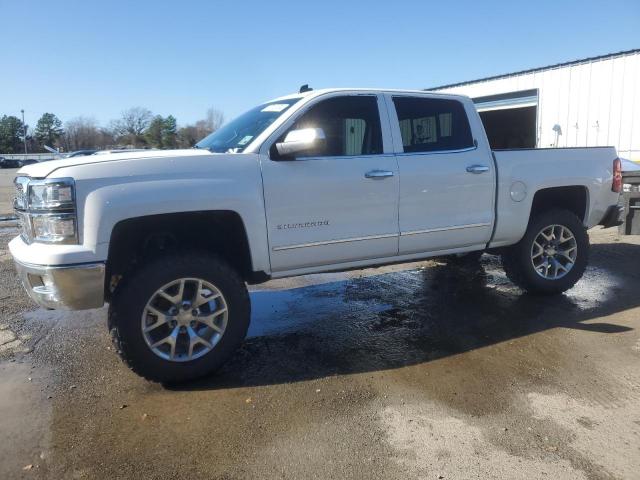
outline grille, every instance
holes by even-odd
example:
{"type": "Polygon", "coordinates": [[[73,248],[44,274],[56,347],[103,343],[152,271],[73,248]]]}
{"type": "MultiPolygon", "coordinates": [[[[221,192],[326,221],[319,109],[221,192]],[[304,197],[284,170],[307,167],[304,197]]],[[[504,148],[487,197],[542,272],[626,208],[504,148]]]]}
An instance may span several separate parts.
{"type": "Polygon", "coordinates": [[[31,223],[28,215],[23,211],[27,209],[28,203],[28,190],[27,190],[29,179],[28,177],[17,177],[14,181],[15,188],[14,207],[18,221],[21,235],[24,241],[29,244],[32,240],[32,234],[31,223]]]}
{"type": "Polygon", "coordinates": [[[30,219],[28,215],[24,213],[17,211],[16,214],[18,219],[18,223],[20,231],[20,234],[25,242],[25,243],[30,244],[32,243],[33,237],[30,219]]]}
{"type": "Polygon", "coordinates": [[[17,177],[14,182],[15,186],[14,208],[17,210],[25,210],[27,207],[27,187],[29,179],[28,177],[17,177]]]}

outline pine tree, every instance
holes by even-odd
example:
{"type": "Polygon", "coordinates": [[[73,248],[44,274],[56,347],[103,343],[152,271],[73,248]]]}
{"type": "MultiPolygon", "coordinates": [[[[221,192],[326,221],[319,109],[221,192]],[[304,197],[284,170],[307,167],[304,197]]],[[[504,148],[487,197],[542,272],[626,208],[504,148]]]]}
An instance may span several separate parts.
{"type": "Polygon", "coordinates": [[[151,121],[144,134],[146,142],[150,147],[155,148],[163,148],[163,132],[164,124],[165,120],[160,115],[156,115],[151,121]]]}
{"type": "Polygon", "coordinates": [[[23,150],[22,136],[24,135],[24,127],[22,122],[18,117],[4,115],[0,120],[0,153],[21,153],[23,150]]]}
{"type": "Polygon", "coordinates": [[[47,145],[53,147],[64,132],[62,127],[62,123],[53,113],[44,113],[38,121],[35,130],[35,137],[40,147],[47,145]]]}
{"type": "Polygon", "coordinates": [[[176,118],[170,115],[164,119],[162,129],[162,148],[171,149],[176,148],[177,144],[177,123],[176,118]]]}

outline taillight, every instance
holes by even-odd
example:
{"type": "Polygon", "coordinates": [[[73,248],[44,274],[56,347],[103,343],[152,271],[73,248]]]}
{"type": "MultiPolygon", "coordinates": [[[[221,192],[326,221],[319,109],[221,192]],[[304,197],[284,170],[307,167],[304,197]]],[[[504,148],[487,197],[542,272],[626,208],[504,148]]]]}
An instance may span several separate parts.
{"type": "Polygon", "coordinates": [[[612,191],[619,194],[622,190],[622,166],[620,158],[616,158],[613,163],[613,174],[612,191]]]}

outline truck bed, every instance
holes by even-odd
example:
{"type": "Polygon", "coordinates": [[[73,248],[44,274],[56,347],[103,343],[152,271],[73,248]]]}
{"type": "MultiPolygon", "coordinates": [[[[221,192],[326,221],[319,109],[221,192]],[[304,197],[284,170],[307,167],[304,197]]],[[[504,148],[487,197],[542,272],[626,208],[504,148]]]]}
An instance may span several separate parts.
{"type": "Polygon", "coordinates": [[[497,167],[496,226],[490,247],[498,247],[506,245],[514,238],[520,238],[526,229],[532,203],[536,192],[543,189],[573,185],[584,189],[587,207],[585,216],[582,220],[586,228],[597,225],[602,219],[610,205],[617,203],[618,194],[602,186],[610,186],[613,178],[613,163],[617,155],[614,147],[586,147],[582,148],[558,148],[495,150],[493,154],[497,167]],[[519,196],[524,189],[524,198],[518,201],[519,196]]]}

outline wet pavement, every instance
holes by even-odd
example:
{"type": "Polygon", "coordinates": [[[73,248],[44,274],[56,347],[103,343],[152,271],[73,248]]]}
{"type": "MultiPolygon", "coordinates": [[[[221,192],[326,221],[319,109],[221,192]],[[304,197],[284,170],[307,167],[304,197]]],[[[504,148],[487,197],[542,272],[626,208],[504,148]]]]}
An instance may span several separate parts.
{"type": "Polygon", "coordinates": [[[592,231],[592,262],[583,280],[564,296],[539,298],[525,294],[506,280],[497,258],[485,255],[479,266],[459,267],[431,261],[338,274],[316,275],[275,281],[252,288],[252,325],[245,345],[217,375],[180,387],[165,387],[140,380],[117,359],[106,331],[106,310],[67,313],[35,309],[18,286],[5,246],[11,229],[0,229],[0,478],[445,478],[560,478],[577,479],[640,478],[640,237],[617,237],[614,229],[592,231]]]}

